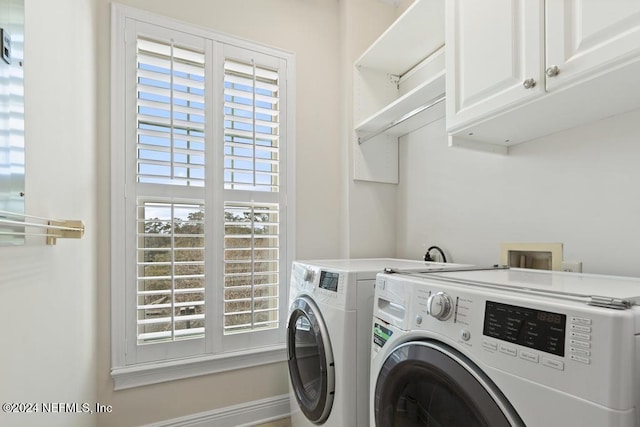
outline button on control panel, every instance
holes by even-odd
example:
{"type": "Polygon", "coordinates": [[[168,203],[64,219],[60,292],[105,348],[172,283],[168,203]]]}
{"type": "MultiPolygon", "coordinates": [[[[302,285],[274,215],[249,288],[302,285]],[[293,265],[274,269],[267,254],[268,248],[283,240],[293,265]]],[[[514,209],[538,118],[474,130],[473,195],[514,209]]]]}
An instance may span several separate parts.
{"type": "Polygon", "coordinates": [[[564,362],[554,359],[543,356],[542,359],[542,364],[545,366],[556,369],[562,371],[564,370],[564,362]]]}
{"type": "Polygon", "coordinates": [[[536,353],[526,350],[520,350],[519,355],[520,358],[527,361],[535,363],[539,363],[539,355],[536,353]]]}
{"type": "Polygon", "coordinates": [[[537,364],[560,371],[564,371],[565,364],[563,360],[547,356],[534,350],[524,349],[517,346],[495,341],[491,339],[484,338],[481,342],[482,347],[492,353],[498,353],[521,360],[525,363],[526,362],[537,364]]]}
{"type": "Polygon", "coordinates": [[[497,342],[491,340],[483,339],[482,342],[482,346],[490,350],[494,350],[494,351],[498,349],[498,345],[497,342]]]}
{"type": "MultiPolygon", "coordinates": [[[[592,348],[592,319],[584,317],[574,316],[568,316],[568,335],[567,339],[568,345],[566,356],[569,360],[585,364],[591,364],[592,348]]],[[[495,341],[491,339],[485,338],[482,341],[482,347],[491,352],[498,352],[513,357],[517,357],[521,360],[537,364],[560,371],[565,371],[565,362],[556,358],[551,357],[543,353],[538,352],[533,349],[525,349],[505,343],[495,341]]]]}
{"type": "Polygon", "coordinates": [[[572,316],[570,317],[569,340],[569,359],[586,364],[591,364],[591,357],[592,319],[583,317],[572,316]]]}
{"type": "Polygon", "coordinates": [[[503,344],[499,344],[498,349],[500,352],[514,357],[517,355],[517,350],[515,347],[503,344]]]}

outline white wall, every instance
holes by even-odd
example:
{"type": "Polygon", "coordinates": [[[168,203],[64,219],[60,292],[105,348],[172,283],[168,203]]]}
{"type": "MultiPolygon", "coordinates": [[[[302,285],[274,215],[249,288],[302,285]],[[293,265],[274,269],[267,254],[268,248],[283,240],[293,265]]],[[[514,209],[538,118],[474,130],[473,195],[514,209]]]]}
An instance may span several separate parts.
{"type": "Polygon", "coordinates": [[[353,180],[353,146],[356,142],[353,127],[353,64],[364,52],[414,0],[405,0],[400,7],[393,7],[380,1],[370,0],[350,0],[340,2],[342,72],[343,98],[345,113],[341,120],[342,140],[342,157],[344,176],[342,192],[343,198],[343,216],[348,219],[342,232],[342,249],[341,256],[348,258],[375,257],[393,257],[396,252],[396,209],[393,203],[388,203],[396,198],[397,186],[393,185],[353,180]]]}
{"type": "MultiPolygon", "coordinates": [[[[0,247],[0,322],[3,331],[0,355],[0,402],[97,402],[96,381],[96,239],[98,225],[96,221],[96,110],[94,41],[95,37],[95,0],[25,0],[25,87],[26,213],[33,215],[66,219],[79,219],[85,221],[87,232],[81,240],[58,240],[57,246],[46,246],[42,237],[29,238],[25,247],[0,247]]],[[[41,426],[90,426],[96,423],[96,417],[76,414],[7,414],[0,412],[0,425],[41,426]]]]}
{"type": "MultiPolygon", "coordinates": [[[[241,0],[227,1],[193,0],[186,2],[171,0],[122,0],[123,4],[294,52],[297,66],[296,134],[295,143],[297,175],[296,186],[296,208],[297,224],[296,258],[330,258],[339,256],[342,237],[341,184],[344,180],[340,159],[341,139],[338,125],[341,116],[339,52],[338,2],[334,0],[241,0]]],[[[99,206],[101,229],[99,252],[99,339],[98,394],[101,402],[112,404],[115,412],[101,417],[99,425],[135,425],[179,417],[288,393],[288,376],[285,362],[281,363],[115,392],[110,374],[109,285],[109,169],[107,160],[102,160],[99,169],[99,206]]],[[[99,59],[99,157],[108,160],[109,132],[109,0],[96,0],[99,5],[99,59]]]]}
{"type": "Polygon", "coordinates": [[[400,154],[401,183],[398,187],[398,256],[411,257],[423,253],[428,245],[437,245],[444,249],[452,261],[484,265],[498,263],[501,242],[560,242],[564,244],[564,259],[583,261],[583,272],[640,276],[640,191],[637,186],[640,181],[640,111],[635,111],[511,147],[508,156],[497,155],[447,147],[443,119],[402,138],[400,154]]]}

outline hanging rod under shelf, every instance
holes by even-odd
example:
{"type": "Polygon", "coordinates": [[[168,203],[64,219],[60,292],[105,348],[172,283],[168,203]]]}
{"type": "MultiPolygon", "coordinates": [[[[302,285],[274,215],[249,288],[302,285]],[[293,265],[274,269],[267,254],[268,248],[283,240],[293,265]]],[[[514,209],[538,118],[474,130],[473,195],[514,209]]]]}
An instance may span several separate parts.
{"type": "Polygon", "coordinates": [[[82,238],[85,230],[84,223],[80,220],[64,220],[54,219],[0,210],[0,226],[5,225],[14,227],[37,228],[42,228],[46,230],[46,233],[36,233],[8,230],[0,231],[0,235],[33,236],[45,236],[47,245],[55,245],[58,238],[82,238]],[[7,216],[17,218],[32,219],[46,221],[46,224],[28,221],[22,221],[4,218],[1,216],[7,216]]]}
{"type": "Polygon", "coordinates": [[[446,100],[446,94],[442,93],[421,106],[405,114],[399,118],[377,130],[372,133],[362,137],[358,137],[358,144],[362,144],[371,139],[387,131],[413,117],[419,114],[428,109],[433,107],[442,102],[446,100]]]}

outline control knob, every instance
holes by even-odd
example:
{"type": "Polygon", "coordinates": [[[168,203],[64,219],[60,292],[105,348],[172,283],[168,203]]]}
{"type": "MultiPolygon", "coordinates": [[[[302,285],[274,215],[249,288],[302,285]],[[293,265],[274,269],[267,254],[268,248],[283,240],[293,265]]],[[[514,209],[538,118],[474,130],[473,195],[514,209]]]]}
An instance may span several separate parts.
{"type": "Polygon", "coordinates": [[[427,306],[428,314],[433,317],[437,319],[442,321],[446,320],[451,316],[452,312],[453,303],[451,298],[445,292],[439,292],[430,296],[427,301],[427,306]]]}

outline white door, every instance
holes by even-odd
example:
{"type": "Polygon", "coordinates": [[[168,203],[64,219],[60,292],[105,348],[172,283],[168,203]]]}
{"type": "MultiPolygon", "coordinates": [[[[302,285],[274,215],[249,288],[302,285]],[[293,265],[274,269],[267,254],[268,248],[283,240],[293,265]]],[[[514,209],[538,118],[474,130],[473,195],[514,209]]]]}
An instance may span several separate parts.
{"type": "Polygon", "coordinates": [[[551,91],[556,88],[614,68],[634,56],[637,58],[640,53],[640,0],[546,0],[546,18],[547,24],[546,33],[546,67],[549,76],[547,80],[547,89],[551,91]],[[554,77],[554,66],[558,72],[554,77]]]}
{"type": "Polygon", "coordinates": [[[538,0],[447,0],[446,5],[447,126],[450,133],[479,117],[486,117],[514,106],[544,93],[543,41],[543,0],[538,0]]]}

